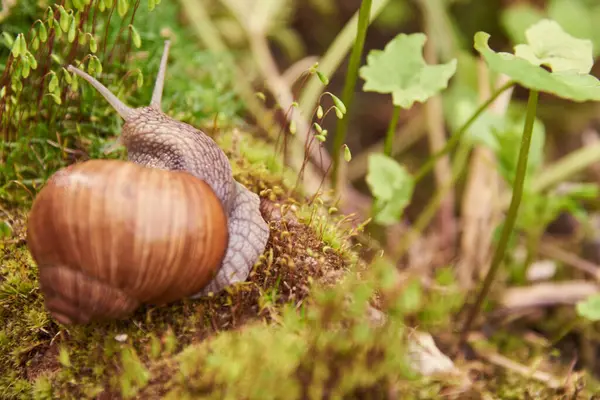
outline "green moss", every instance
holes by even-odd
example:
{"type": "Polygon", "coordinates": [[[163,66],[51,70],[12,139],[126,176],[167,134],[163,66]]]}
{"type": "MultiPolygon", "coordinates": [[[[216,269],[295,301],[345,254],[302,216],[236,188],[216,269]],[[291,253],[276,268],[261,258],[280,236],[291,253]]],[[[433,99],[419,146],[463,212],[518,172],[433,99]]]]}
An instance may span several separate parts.
{"type": "MultiPolygon", "coordinates": [[[[334,251],[326,251],[317,231],[301,222],[292,206],[296,201],[285,197],[289,190],[278,177],[262,167],[252,167],[238,154],[229,152],[233,165],[237,165],[236,178],[261,194],[263,212],[270,225],[271,235],[266,251],[257,264],[248,281],[212,298],[194,301],[185,300],[163,307],[143,306],[128,320],[69,327],[58,325],[46,312],[37,284],[37,269],[30,256],[24,240],[6,244],[0,278],[1,314],[4,326],[0,333],[0,344],[9,356],[0,358],[2,371],[13,371],[0,384],[0,393],[9,398],[23,392],[51,393],[62,398],[88,398],[100,392],[117,396],[132,394],[160,377],[151,371],[182,350],[231,330],[235,331],[249,324],[279,322],[282,317],[282,308],[302,308],[308,301],[313,283],[322,281],[332,283],[338,280],[350,266],[346,259],[334,251]]],[[[24,238],[25,223],[15,224],[14,237],[24,238]]],[[[345,252],[352,251],[349,244],[345,252]]]]}

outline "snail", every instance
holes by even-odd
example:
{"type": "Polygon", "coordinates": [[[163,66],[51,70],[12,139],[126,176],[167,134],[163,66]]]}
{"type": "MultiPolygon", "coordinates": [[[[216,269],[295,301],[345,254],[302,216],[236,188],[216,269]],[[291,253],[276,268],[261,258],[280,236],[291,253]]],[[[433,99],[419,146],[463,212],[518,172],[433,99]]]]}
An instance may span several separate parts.
{"type": "Polygon", "coordinates": [[[95,88],[124,120],[120,139],[127,151],[127,160],[89,160],[71,165],[57,171],[37,194],[30,211],[27,224],[27,245],[38,268],[40,287],[46,307],[56,320],[64,324],[87,323],[92,321],[127,317],[142,304],[166,304],[186,297],[194,299],[221,291],[232,284],[246,280],[252,268],[264,250],[269,236],[269,227],[261,215],[259,197],[233,178],[231,165],[222,149],[206,134],[190,125],[173,119],[160,109],[170,42],[166,40],[149,107],[131,108],[122,102],[95,78],[69,64],[67,70],[81,77],[95,88]]]}

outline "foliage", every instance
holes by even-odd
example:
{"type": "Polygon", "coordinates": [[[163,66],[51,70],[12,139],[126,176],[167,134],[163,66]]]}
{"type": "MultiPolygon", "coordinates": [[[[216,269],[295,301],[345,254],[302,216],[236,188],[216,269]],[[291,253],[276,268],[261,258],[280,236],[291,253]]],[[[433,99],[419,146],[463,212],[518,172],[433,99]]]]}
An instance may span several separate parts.
{"type": "Polygon", "coordinates": [[[365,81],[363,91],[373,91],[381,93],[391,93],[394,105],[407,109],[412,107],[415,102],[423,102],[448,86],[448,81],[456,72],[457,60],[452,60],[446,64],[436,65],[427,65],[422,56],[422,49],[427,37],[423,34],[418,33],[413,35],[400,34],[388,43],[383,50],[372,50],[367,57],[367,64],[360,69],[360,75],[365,81]]]}
{"type": "MultiPolygon", "coordinates": [[[[308,155],[296,177],[286,166],[286,155],[270,143],[238,131],[245,105],[233,92],[240,78],[231,66],[246,66],[241,55],[199,51],[180,22],[176,2],[144,2],[80,0],[40,9],[37,2],[23,2],[5,16],[7,30],[3,36],[0,112],[3,164],[0,168],[0,199],[22,210],[48,176],[67,163],[93,157],[123,157],[113,138],[120,128],[120,120],[104,106],[93,105],[98,95],[61,67],[69,63],[80,64],[133,106],[147,103],[164,37],[174,39],[164,108],[176,119],[206,126],[231,158],[235,177],[283,215],[271,221],[271,242],[248,281],[217,298],[141,310],[132,320],[67,329],[54,323],[44,310],[32,262],[19,239],[6,247],[0,277],[0,317],[7,322],[0,330],[1,370],[0,386],[4,397],[72,397],[263,398],[266,391],[273,398],[358,398],[396,395],[432,398],[452,383],[423,379],[411,369],[406,344],[412,325],[444,334],[456,329],[453,315],[465,305],[466,292],[455,279],[454,265],[430,270],[432,277],[399,275],[395,261],[370,248],[363,253],[355,252],[354,243],[368,244],[372,238],[362,236],[367,222],[349,224],[354,215],[340,215],[336,206],[316,194],[309,200],[291,188],[308,163],[308,155]],[[372,303],[385,312],[385,322],[379,326],[367,317],[372,303]]],[[[599,81],[589,74],[599,47],[592,20],[600,8],[590,0],[551,0],[545,11],[522,5],[509,6],[503,20],[515,54],[491,50],[488,43],[496,33],[492,26],[467,37],[493,74],[507,74],[512,80],[481,102],[477,60],[469,51],[452,55],[441,26],[451,20],[446,6],[466,1],[440,1],[435,11],[422,7],[434,28],[427,33],[397,34],[380,50],[372,50],[360,70],[363,92],[388,93],[394,110],[388,129],[388,139],[396,132],[400,109],[415,109],[441,93],[445,103],[446,122],[454,133],[442,151],[432,155],[416,173],[391,155],[391,141],[386,140],[384,153],[369,154],[365,183],[372,196],[371,216],[376,223],[388,227],[402,219],[422,178],[441,154],[454,155],[453,182],[462,174],[460,162],[472,147],[485,146],[495,155],[496,169],[514,195],[501,229],[491,270],[496,271],[510,251],[508,237],[515,242],[523,232],[531,259],[547,225],[565,210],[584,221],[588,213],[582,203],[594,201],[600,188],[595,183],[563,185],[536,192],[534,182],[546,166],[549,126],[537,115],[538,90],[575,102],[600,101],[599,81]],[[530,92],[526,107],[515,96],[504,114],[488,111],[492,99],[518,83],[530,92]],[[444,62],[428,65],[422,54],[427,39],[444,62]]],[[[270,38],[290,60],[298,60],[305,50],[291,20],[299,2],[262,0],[251,5],[240,0],[207,1],[216,24],[239,52],[271,56],[265,39],[270,38]]],[[[325,118],[330,111],[346,124],[357,111],[348,101],[354,84],[349,73],[342,102],[331,89],[320,96],[300,83],[300,99],[316,99],[303,151],[308,154],[314,141],[324,149],[328,136],[325,118]],[[334,105],[329,108],[321,100],[328,95],[334,105]]],[[[352,42],[351,20],[319,61],[301,75],[310,82],[320,80],[319,93],[335,80],[334,72],[352,42]]],[[[377,25],[391,28],[390,19],[414,15],[413,3],[374,1],[372,15],[381,15],[377,25]]],[[[10,240],[22,232],[23,217],[0,222],[0,235],[10,240]]],[[[575,307],[580,316],[597,321],[598,297],[594,295],[575,307]]],[[[530,387],[512,379],[494,395],[525,396],[530,387]]],[[[273,67],[265,77],[268,88],[285,86],[287,81],[273,67]]],[[[488,295],[495,272],[487,276],[470,318],[488,295]]],[[[354,160],[349,146],[336,139],[338,152],[343,150],[346,163],[354,160]]],[[[281,125],[284,138],[297,134],[294,121],[281,125]]],[[[362,45],[356,40],[351,71],[358,67],[362,45]]],[[[332,2],[313,6],[332,19],[332,2]]],[[[358,25],[363,39],[371,22],[363,16],[358,25]]],[[[312,106],[293,103],[285,113],[312,106]]],[[[261,92],[258,96],[265,106],[272,100],[261,92]]],[[[251,72],[244,83],[255,84],[251,72]]]]}
{"type": "Polygon", "coordinates": [[[583,74],[589,73],[593,65],[592,48],[592,42],[587,39],[579,39],[575,38],[564,31],[557,22],[549,20],[542,20],[534,25],[525,32],[528,43],[515,46],[515,55],[529,61],[533,64],[547,66],[554,72],[569,71],[573,70],[583,74]]]}
{"type": "Polygon", "coordinates": [[[375,199],[373,212],[374,216],[374,221],[381,224],[392,224],[399,220],[405,208],[409,203],[412,196],[414,183],[413,179],[407,170],[393,159],[385,155],[376,153],[369,156],[369,163],[368,174],[366,179],[370,189],[375,199]]]}
{"type": "MultiPolygon", "coordinates": [[[[516,54],[494,52],[488,45],[490,35],[484,32],[478,32],[475,36],[475,47],[485,59],[491,69],[499,73],[503,73],[509,76],[520,84],[530,89],[550,93],[563,98],[579,102],[600,100],[600,81],[592,75],[572,70],[561,70],[549,72],[526,59],[520,57],[516,54]]],[[[534,47],[540,48],[541,44],[534,47]]],[[[561,57],[560,52],[556,57],[561,57]]]]}
{"type": "MultiPolygon", "coordinates": [[[[147,104],[165,38],[159,35],[160,29],[173,40],[178,40],[186,31],[177,24],[177,6],[169,2],[134,2],[130,0],[105,2],[105,0],[69,3],[64,7],[57,4],[35,11],[43,18],[35,20],[28,30],[11,35],[4,30],[2,42],[10,51],[0,79],[0,123],[3,140],[0,152],[0,200],[15,204],[30,201],[36,191],[55,170],[71,162],[89,158],[116,158],[124,156],[123,150],[116,145],[114,137],[121,124],[119,117],[94,104],[98,94],[85,85],[81,85],[78,77],[66,71],[65,66],[69,64],[77,65],[97,77],[102,74],[102,79],[116,95],[133,106],[147,104]],[[141,57],[132,57],[134,51],[148,52],[141,57]]],[[[175,62],[170,64],[166,90],[175,94],[165,99],[180,104],[181,111],[175,116],[184,121],[194,118],[200,122],[218,123],[224,126],[224,121],[234,121],[241,105],[225,89],[231,86],[233,78],[218,55],[196,52],[189,58],[191,44],[183,41],[171,52],[175,62]],[[191,80],[184,77],[190,60],[206,67],[191,80]],[[180,96],[182,87],[193,88],[186,97],[180,96]],[[189,61],[180,61],[185,53],[189,61]]],[[[9,26],[20,19],[20,14],[11,14],[5,22],[9,26]]]]}

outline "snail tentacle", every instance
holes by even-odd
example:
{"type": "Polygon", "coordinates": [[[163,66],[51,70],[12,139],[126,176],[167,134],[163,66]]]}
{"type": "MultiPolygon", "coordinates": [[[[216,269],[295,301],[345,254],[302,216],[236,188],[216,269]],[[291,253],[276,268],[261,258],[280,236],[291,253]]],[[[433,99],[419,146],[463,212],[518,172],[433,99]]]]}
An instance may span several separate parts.
{"type": "Polygon", "coordinates": [[[114,95],[109,89],[93,77],[81,70],[77,68],[70,64],[67,68],[68,71],[76,74],[91,84],[109,103],[125,121],[129,120],[131,117],[135,115],[135,109],[128,106],[114,95]]]}
{"type": "Polygon", "coordinates": [[[159,70],[155,82],[155,84],[150,104],[150,106],[158,110],[161,110],[161,102],[164,84],[168,57],[170,45],[170,40],[165,41],[163,53],[161,59],[159,70]]]}

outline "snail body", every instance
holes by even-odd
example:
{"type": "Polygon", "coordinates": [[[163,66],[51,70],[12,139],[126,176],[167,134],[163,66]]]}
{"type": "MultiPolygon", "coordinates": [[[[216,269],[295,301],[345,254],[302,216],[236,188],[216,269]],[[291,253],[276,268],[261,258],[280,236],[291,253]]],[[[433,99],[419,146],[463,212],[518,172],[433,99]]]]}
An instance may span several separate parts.
{"type": "Polygon", "coordinates": [[[150,105],[138,108],[129,108],[93,77],[72,66],[67,68],[88,82],[105,98],[124,120],[120,139],[127,150],[127,161],[107,160],[91,160],[62,169],[52,176],[36,197],[28,219],[28,246],[39,271],[40,285],[47,309],[61,323],[85,323],[95,320],[127,317],[143,303],[164,304],[186,297],[195,298],[219,292],[228,286],[245,280],[265,248],[269,235],[268,225],[261,216],[258,196],[233,179],[231,166],[225,154],[211,138],[193,126],[173,119],[160,109],[169,45],[166,41],[150,105]]]}

